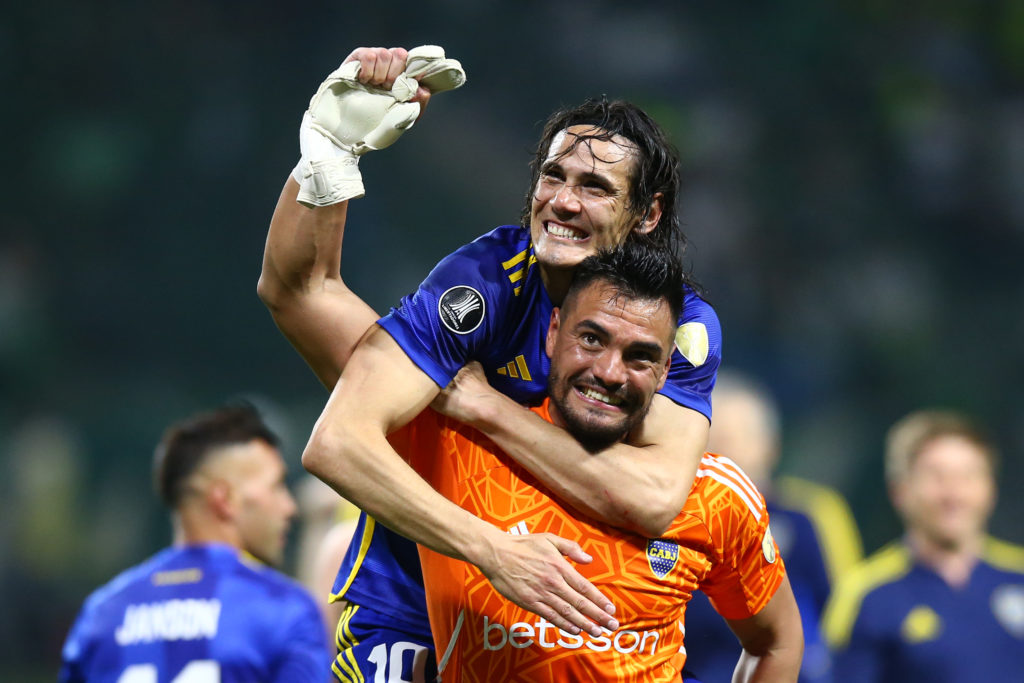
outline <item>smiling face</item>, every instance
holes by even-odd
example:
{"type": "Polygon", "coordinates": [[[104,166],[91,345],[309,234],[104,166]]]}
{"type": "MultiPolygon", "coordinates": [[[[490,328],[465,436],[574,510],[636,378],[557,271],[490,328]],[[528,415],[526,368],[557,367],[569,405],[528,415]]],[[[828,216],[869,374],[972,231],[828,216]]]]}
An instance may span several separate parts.
{"type": "Polygon", "coordinates": [[[655,392],[663,386],[667,372],[675,323],[668,304],[663,300],[633,299],[617,295],[618,291],[607,282],[598,280],[576,293],[566,307],[554,310],[548,332],[546,350],[551,359],[549,386],[552,419],[567,430],[590,450],[598,450],[623,439],[646,415],[655,392]]]}
{"type": "Polygon", "coordinates": [[[992,469],[988,459],[978,445],[958,435],[943,435],[928,441],[913,460],[906,475],[894,488],[894,502],[912,534],[918,535],[922,540],[940,548],[959,549],[978,541],[983,533],[995,502],[995,490],[992,469]]]}
{"type": "Polygon", "coordinates": [[[532,197],[530,227],[535,256],[542,267],[560,269],[571,268],[599,250],[621,244],[632,230],[647,232],[656,226],[661,214],[661,194],[656,195],[644,217],[629,208],[631,178],[637,167],[634,147],[624,138],[616,134],[608,140],[587,137],[603,131],[590,125],[574,125],[555,135],[542,166],[532,197]]]}

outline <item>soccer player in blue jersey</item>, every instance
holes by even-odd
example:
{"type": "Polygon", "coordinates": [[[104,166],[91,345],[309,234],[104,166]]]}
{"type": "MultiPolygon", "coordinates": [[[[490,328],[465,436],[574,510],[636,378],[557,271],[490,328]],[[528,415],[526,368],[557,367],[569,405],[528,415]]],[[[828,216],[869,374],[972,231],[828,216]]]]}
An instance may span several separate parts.
{"type": "Polygon", "coordinates": [[[331,658],[320,612],[311,596],[297,583],[263,563],[279,563],[295,504],[285,484],[285,468],[275,437],[252,408],[241,404],[200,415],[169,428],[155,453],[155,481],[158,493],[173,515],[174,545],[115,578],[88,597],[63,647],[60,682],[121,683],[307,682],[328,680],[326,670],[331,658]]]}
{"type": "MultiPolygon", "coordinates": [[[[546,535],[502,534],[439,495],[390,448],[385,436],[430,404],[468,361],[481,361],[489,381],[505,394],[472,424],[581,512],[651,537],[658,537],[685,502],[708,434],[711,389],[720,359],[720,331],[715,311],[688,286],[667,383],[629,441],[593,453],[563,431],[529,413],[519,403],[537,403],[544,395],[549,370],[543,342],[552,308],[560,303],[576,264],[599,249],[630,239],[649,239],[669,250],[683,243],[676,206],[679,183],[678,157],[654,121],[628,103],[598,101],[555,113],[547,123],[536,154],[522,225],[500,226],[442,260],[417,291],[381,320],[346,287],[339,270],[348,199],[363,195],[356,165],[360,153],[388,144],[415,119],[400,107],[425,100],[455,82],[423,67],[420,50],[361,48],[313,96],[300,136],[304,156],[283,190],[271,224],[259,290],[280,328],[333,393],[303,458],[306,467],[367,512],[334,591],[353,605],[338,629],[339,656],[334,671],[343,680],[358,679],[370,662],[379,672],[393,652],[429,667],[430,643],[415,547],[381,525],[443,553],[475,563],[503,595],[569,632],[616,626],[610,604],[565,560],[588,561],[577,545],[546,535]],[[402,96],[394,94],[409,73],[421,79],[418,90],[404,83],[402,96]],[[352,124],[345,112],[372,113],[352,124]],[[346,102],[366,96],[380,101],[346,102]]],[[[589,391],[589,400],[615,405],[618,386],[589,391]]],[[[405,662],[386,666],[396,680],[410,671],[405,662]]]]}
{"type": "Polygon", "coordinates": [[[853,568],[839,583],[825,612],[825,634],[835,651],[835,679],[841,683],[961,683],[965,681],[1014,682],[1024,680],[1024,549],[988,537],[985,530],[995,502],[997,453],[991,441],[970,418],[955,412],[929,410],[914,412],[893,425],[887,438],[885,464],[892,501],[905,526],[906,534],[853,568]]]}
{"type": "MultiPolygon", "coordinates": [[[[740,465],[765,496],[773,533],[786,566],[803,622],[805,648],[799,683],[827,683],[832,680],[831,658],[819,628],[821,614],[835,581],[862,557],[860,537],[848,505],[837,492],[819,484],[790,476],[774,477],[782,446],[781,417],[778,405],[768,388],[749,376],[727,370],[719,373],[712,401],[715,419],[711,427],[708,444],[708,451],[726,455],[740,465]]],[[[732,632],[713,608],[707,597],[698,590],[686,607],[688,666],[706,683],[722,683],[731,681],[740,646],[732,632]]]]}

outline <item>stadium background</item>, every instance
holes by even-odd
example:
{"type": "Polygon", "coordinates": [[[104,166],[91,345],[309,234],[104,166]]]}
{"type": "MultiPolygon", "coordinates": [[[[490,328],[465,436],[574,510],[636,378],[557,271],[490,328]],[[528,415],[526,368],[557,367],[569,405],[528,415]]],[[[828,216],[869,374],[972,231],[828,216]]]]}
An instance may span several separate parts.
{"type": "Polygon", "coordinates": [[[399,2],[369,10],[347,3],[130,2],[7,4],[0,30],[4,171],[0,253],[0,679],[53,680],[60,642],[87,591],[168,542],[168,526],[148,486],[151,450],[167,422],[237,395],[256,401],[283,434],[294,475],[301,448],[326,395],[277,331],[255,294],[266,226],[285,175],[297,158],[297,124],[310,93],[353,46],[439,43],[467,67],[468,86],[437,99],[419,125],[396,146],[361,163],[369,196],[353,205],[345,268],[355,289],[381,311],[415,286],[439,257],[488,228],[518,219],[538,125],[554,107],[604,93],[637,101],[665,126],[682,153],[685,184],[682,201],[694,269],[724,323],[726,365],[767,380],[785,408],[785,470],[835,485],[849,497],[870,552],[899,532],[882,483],[881,444],[886,426],[912,408],[939,404],[971,411],[990,425],[1005,456],[994,533],[1024,543],[1024,314],[1024,5],[1013,2],[781,2],[769,8],[717,3],[518,2],[399,2]]]}

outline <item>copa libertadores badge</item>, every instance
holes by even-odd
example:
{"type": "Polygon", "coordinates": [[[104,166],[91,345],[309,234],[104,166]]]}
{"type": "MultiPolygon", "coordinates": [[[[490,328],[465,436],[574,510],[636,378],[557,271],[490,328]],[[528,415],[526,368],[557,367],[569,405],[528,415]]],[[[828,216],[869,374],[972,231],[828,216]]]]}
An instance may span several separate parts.
{"type": "Polygon", "coordinates": [[[472,287],[461,285],[450,288],[443,293],[438,301],[438,313],[442,323],[451,332],[462,335],[471,333],[480,325],[484,318],[485,310],[485,303],[481,294],[472,287]]]}

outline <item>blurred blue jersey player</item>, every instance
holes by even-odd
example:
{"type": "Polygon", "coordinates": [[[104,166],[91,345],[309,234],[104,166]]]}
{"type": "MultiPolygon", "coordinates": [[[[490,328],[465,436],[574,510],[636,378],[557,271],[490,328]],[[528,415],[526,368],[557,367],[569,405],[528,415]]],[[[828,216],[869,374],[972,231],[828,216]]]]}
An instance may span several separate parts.
{"type": "Polygon", "coordinates": [[[173,512],[175,544],[141,564],[126,571],[88,597],[64,645],[59,680],[122,683],[254,682],[300,682],[325,680],[330,654],[321,616],[313,599],[295,582],[262,563],[279,562],[295,504],[285,485],[285,467],[277,449],[277,440],[250,406],[231,406],[182,422],[168,430],[156,452],[155,477],[160,496],[173,512]]]}
{"type": "Polygon", "coordinates": [[[918,411],[899,421],[889,432],[886,451],[886,473],[893,502],[906,528],[906,535],[853,568],[839,584],[825,613],[826,636],[835,650],[835,679],[840,683],[948,683],[970,681],[1005,683],[1024,681],[1024,549],[989,538],[984,532],[995,501],[996,451],[988,438],[968,417],[947,411],[918,411]]]}
{"type": "MultiPolygon", "coordinates": [[[[721,353],[720,327],[713,309],[688,286],[668,383],[630,442],[592,454],[565,432],[535,417],[519,404],[537,402],[545,391],[548,368],[543,342],[553,307],[560,304],[576,264],[602,247],[642,238],[679,254],[684,242],[676,209],[679,180],[678,157],[656,124],[637,107],[621,102],[591,101],[550,116],[537,149],[522,225],[498,228],[444,259],[415,293],[376,325],[377,316],[350,291],[338,272],[348,203],[332,200],[311,211],[295,202],[316,173],[305,171],[310,147],[303,131],[303,159],[284,188],[271,223],[259,289],[277,324],[334,394],[302,459],[308,469],[368,512],[334,586],[334,596],[355,604],[339,625],[334,673],[344,681],[385,674],[396,681],[420,676],[417,662],[433,662],[417,648],[430,646],[418,567],[411,546],[391,530],[438,551],[476,564],[504,596],[567,630],[615,625],[596,592],[561,555],[583,562],[576,548],[538,537],[494,534],[424,483],[386,443],[378,426],[402,424],[433,400],[469,360],[481,361],[490,381],[508,396],[506,405],[472,423],[581,513],[657,538],[683,506],[707,438],[711,392],[721,353]],[[369,634],[387,633],[402,661],[384,658],[392,649],[369,634]]],[[[345,61],[358,61],[360,82],[387,89],[406,68],[406,50],[359,48],[345,61]]],[[[592,400],[614,401],[615,387],[592,400]]],[[[417,99],[424,102],[431,93],[421,86],[417,99]]]]}
{"type": "MultiPolygon", "coordinates": [[[[791,477],[773,477],[781,455],[782,421],[779,408],[769,389],[751,377],[727,370],[719,373],[713,398],[715,420],[712,426],[708,446],[709,450],[730,457],[744,469],[764,494],[771,519],[772,532],[784,560],[803,623],[805,645],[800,683],[827,683],[832,680],[831,659],[819,627],[820,619],[834,582],[861,557],[860,537],[847,504],[837,492],[815,483],[791,477]]],[[[688,666],[706,683],[726,683],[731,682],[740,645],[728,626],[713,609],[706,596],[698,590],[686,608],[688,666]]]]}

